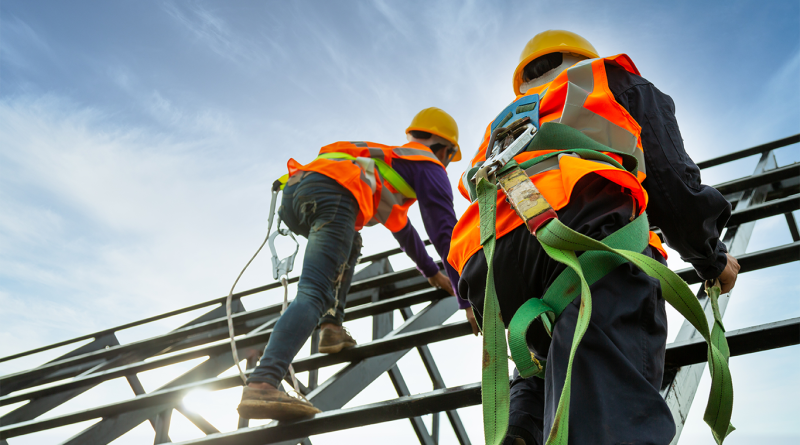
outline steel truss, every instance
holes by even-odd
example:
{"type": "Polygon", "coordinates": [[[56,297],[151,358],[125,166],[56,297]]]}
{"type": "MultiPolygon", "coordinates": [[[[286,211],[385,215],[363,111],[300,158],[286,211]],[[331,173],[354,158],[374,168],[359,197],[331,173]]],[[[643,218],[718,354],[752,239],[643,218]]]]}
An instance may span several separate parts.
{"type": "MultiPolygon", "coordinates": [[[[176,409],[208,436],[184,443],[223,444],[311,444],[308,436],[406,418],[422,444],[437,444],[441,427],[440,413],[444,413],[460,444],[471,444],[456,409],[480,404],[480,384],[447,388],[427,345],[471,334],[467,321],[442,324],[457,311],[456,300],[442,291],[431,289],[415,269],[393,272],[387,257],[401,252],[396,249],[362,258],[369,265],[356,274],[348,299],[347,320],[373,317],[373,340],[333,355],[318,354],[313,340],[311,355],[293,362],[296,372],[308,371],[308,382],[300,388],[323,413],[309,420],[248,428],[248,421],[242,418],[236,431],[220,433],[209,421],[182,406],[182,398],[195,389],[218,390],[242,385],[239,376],[217,377],[233,365],[227,337],[223,297],[112,328],[1,358],[1,363],[86,340],[92,341],[44,365],[0,377],[0,406],[29,401],[0,418],[0,444],[11,438],[98,418],[102,420],[62,443],[67,444],[107,444],[144,422],[150,422],[155,432],[155,443],[167,443],[172,412],[176,409]],[[101,383],[124,376],[135,394],[134,398],[63,415],[47,417],[42,415],[101,383]],[[116,332],[205,307],[211,311],[169,333],[120,345],[116,332]],[[396,363],[412,349],[417,349],[435,390],[420,394],[411,394],[396,363]],[[137,373],[201,357],[209,359],[152,392],[146,394],[137,373]],[[398,399],[345,409],[341,408],[385,372],[398,393],[398,399]],[[318,382],[318,368],[348,362],[347,366],[326,381],[318,382]],[[393,313],[397,309],[405,322],[394,328],[393,313]],[[426,427],[420,416],[433,414],[431,430],[426,427]],[[414,314],[409,306],[427,303],[425,308],[414,314]]],[[[754,174],[716,186],[735,207],[723,240],[738,259],[744,273],[800,260],[800,235],[792,212],[800,208],[800,165],[777,166],[773,150],[800,142],[800,134],[698,163],[702,169],[760,154],[754,174]],[[794,242],[754,253],[744,253],[757,220],[784,214],[794,242]]],[[[668,345],[662,393],[674,415],[678,431],[673,443],[677,442],[705,366],[706,346],[692,327],[685,322],[674,343],[668,345]]],[[[280,314],[280,304],[247,311],[240,298],[279,287],[279,282],[234,294],[234,324],[240,357],[248,357],[247,366],[251,371],[280,314]]],[[[726,333],[733,356],[800,344],[800,317],[726,333]]],[[[676,272],[692,285],[701,281],[691,268],[676,272]]],[[[697,294],[710,316],[710,306],[702,290],[697,294]]],[[[720,311],[724,312],[731,294],[720,297],[720,311]]]]}

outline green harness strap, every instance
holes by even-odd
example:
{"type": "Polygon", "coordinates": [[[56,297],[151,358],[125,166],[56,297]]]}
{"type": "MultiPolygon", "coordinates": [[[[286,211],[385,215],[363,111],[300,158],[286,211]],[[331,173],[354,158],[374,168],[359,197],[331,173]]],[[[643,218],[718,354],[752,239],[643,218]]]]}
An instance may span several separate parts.
{"type": "MultiPolygon", "coordinates": [[[[382,159],[372,158],[367,158],[375,162],[376,165],[381,176],[400,193],[407,198],[416,199],[416,194],[412,187],[391,167],[382,159]]],[[[324,153],[319,155],[318,158],[329,159],[339,159],[356,160],[357,158],[346,153],[334,152],[324,153]]]]}
{"type": "MultiPolygon", "coordinates": [[[[401,194],[405,197],[411,199],[417,199],[416,193],[403,177],[398,173],[382,159],[373,158],[363,158],[374,161],[381,176],[401,194]]],[[[337,152],[330,152],[318,155],[317,159],[339,159],[354,160],[359,159],[349,154],[337,152]]],[[[284,188],[289,178],[288,172],[277,180],[281,183],[280,190],[284,188]]]]}
{"type": "Polygon", "coordinates": [[[504,440],[508,428],[510,404],[509,369],[506,353],[507,349],[504,326],[494,283],[494,277],[492,265],[496,241],[496,201],[497,187],[485,179],[481,179],[477,185],[480,215],[480,228],[481,242],[488,267],[482,325],[483,333],[482,372],[482,399],[485,441],[487,445],[500,445],[504,440]]]}
{"type": "MultiPolygon", "coordinates": [[[[530,299],[518,309],[509,324],[509,345],[512,357],[522,377],[538,376],[544,379],[544,367],[541,362],[534,359],[528,349],[526,341],[526,332],[532,322],[538,317],[543,316],[542,320],[550,334],[552,330],[552,324],[561,312],[579,295],[580,291],[574,284],[581,278],[569,267],[555,279],[541,299],[530,299]]],[[[605,238],[601,241],[610,247],[637,252],[643,251],[648,245],[647,235],[649,228],[647,217],[645,212],[628,225],[605,238]]],[[[579,262],[587,283],[591,285],[626,261],[623,257],[605,251],[588,251],[579,257],[579,262]]]]}
{"type": "MultiPolygon", "coordinates": [[[[567,445],[572,364],[574,356],[590,321],[592,305],[589,285],[601,278],[620,264],[629,261],[660,282],[663,297],[685,317],[701,334],[708,344],[709,367],[712,379],[711,391],[704,417],[719,445],[734,428],[730,423],[733,398],[733,390],[728,363],[729,353],[717,301],[720,291],[718,285],[707,290],[712,304],[714,316],[713,328],[709,330],[704,311],[686,283],[661,263],[640,253],[647,244],[647,219],[644,214],[601,242],[574,231],[556,219],[548,222],[537,231],[537,239],[550,257],[568,267],[554,282],[541,299],[530,299],[512,318],[509,329],[512,356],[522,374],[543,376],[544,366],[532,358],[525,342],[525,331],[536,317],[543,317],[546,327],[550,325],[574,298],[580,281],[581,304],[569,357],[565,383],[559,402],[552,428],[546,443],[550,445],[567,445]],[[578,259],[576,251],[586,252],[578,259]]],[[[483,246],[488,268],[483,324],[484,334],[482,386],[485,438],[487,444],[498,445],[503,441],[508,427],[509,405],[508,368],[504,330],[495,288],[492,263],[495,245],[496,194],[497,186],[482,177],[477,186],[480,215],[481,242],[483,246]]],[[[512,162],[503,169],[520,167],[512,162]]]]}

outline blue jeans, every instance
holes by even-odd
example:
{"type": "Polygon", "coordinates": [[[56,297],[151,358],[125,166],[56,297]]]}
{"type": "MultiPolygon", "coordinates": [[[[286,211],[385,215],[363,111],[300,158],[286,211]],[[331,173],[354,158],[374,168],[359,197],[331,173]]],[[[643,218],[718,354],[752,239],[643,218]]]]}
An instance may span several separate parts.
{"type": "Polygon", "coordinates": [[[327,323],[342,325],[347,294],[361,247],[361,236],[355,229],[356,218],[359,211],[358,204],[351,193],[332,179],[317,173],[308,173],[298,182],[284,188],[279,214],[283,222],[295,233],[308,239],[297,295],[276,324],[258,366],[249,377],[248,382],[265,382],[277,387],[285,375],[291,362],[318,324],[327,323]]]}

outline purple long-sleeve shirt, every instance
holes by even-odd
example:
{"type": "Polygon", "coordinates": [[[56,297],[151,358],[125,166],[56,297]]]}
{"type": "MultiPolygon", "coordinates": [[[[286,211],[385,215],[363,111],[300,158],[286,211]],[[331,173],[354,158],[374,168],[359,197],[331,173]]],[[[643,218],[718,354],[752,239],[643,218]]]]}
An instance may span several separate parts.
{"type": "MultiPolygon", "coordinates": [[[[457,291],[459,274],[447,261],[453,229],[457,221],[454,210],[452,188],[446,173],[440,166],[430,162],[395,159],[392,163],[393,169],[397,171],[416,192],[422,218],[427,234],[438,254],[443,260],[445,270],[451,282],[453,290],[457,291]]],[[[418,269],[426,277],[432,277],[440,270],[428,253],[418,233],[409,222],[404,228],[393,234],[402,249],[415,263],[418,269]]],[[[464,308],[469,306],[468,302],[459,298],[459,307],[464,308]]]]}

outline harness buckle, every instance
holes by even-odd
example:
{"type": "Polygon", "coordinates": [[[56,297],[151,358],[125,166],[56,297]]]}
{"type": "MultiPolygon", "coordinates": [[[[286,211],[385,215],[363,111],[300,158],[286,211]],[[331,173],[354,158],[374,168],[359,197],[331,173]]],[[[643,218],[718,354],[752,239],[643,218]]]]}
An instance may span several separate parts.
{"type": "Polygon", "coordinates": [[[288,276],[288,273],[293,270],[294,261],[299,249],[299,244],[292,233],[288,228],[281,229],[280,226],[281,221],[279,219],[276,231],[270,235],[268,241],[270,250],[272,254],[271,262],[272,260],[273,278],[277,280],[283,276],[288,276]],[[274,243],[275,240],[278,235],[290,237],[295,244],[295,249],[293,253],[284,259],[279,259],[274,243]]]}

